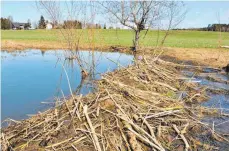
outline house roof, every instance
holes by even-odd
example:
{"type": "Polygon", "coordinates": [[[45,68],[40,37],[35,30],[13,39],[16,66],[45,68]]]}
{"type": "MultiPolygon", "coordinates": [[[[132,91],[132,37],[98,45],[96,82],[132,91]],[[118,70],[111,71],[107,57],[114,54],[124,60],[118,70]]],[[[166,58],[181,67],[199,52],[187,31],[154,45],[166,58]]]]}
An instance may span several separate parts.
{"type": "Polygon", "coordinates": [[[13,24],[12,22],[13,27],[18,28],[21,26],[25,26],[26,23],[13,22],[13,24]]]}

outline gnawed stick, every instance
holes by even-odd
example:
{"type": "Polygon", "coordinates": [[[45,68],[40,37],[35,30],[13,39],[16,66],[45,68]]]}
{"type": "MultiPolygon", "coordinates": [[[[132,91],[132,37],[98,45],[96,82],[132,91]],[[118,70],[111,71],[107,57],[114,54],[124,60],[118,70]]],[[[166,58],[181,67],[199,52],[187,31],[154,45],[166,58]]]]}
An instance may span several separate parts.
{"type": "Polygon", "coordinates": [[[167,87],[168,88],[174,91],[179,91],[177,89],[173,87],[168,84],[156,81],[155,82],[155,83],[161,86],[167,87]]]}
{"type": "Polygon", "coordinates": [[[5,150],[11,149],[10,145],[8,141],[5,137],[4,133],[1,133],[1,146],[2,148],[0,149],[5,150]]]}
{"type": "Polygon", "coordinates": [[[174,123],[173,126],[173,127],[175,131],[176,131],[179,136],[180,134],[180,136],[184,142],[185,146],[185,151],[189,151],[187,150],[191,147],[190,146],[188,142],[184,136],[183,133],[182,134],[174,123]]]}
{"type": "Polygon", "coordinates": [[[155,148],[160,151],[166,151],[150,141],[149,139],[144,137],[132,129],[131,125],[127,122],[125,121],[122,122],[124,123],[126,124],[124,124],[127,129],[135,135],[136,135],[138,139],[144,142],[154,148],[155,148]]]}
{"type": "Polygon", "coordinates": [[[157,144],[160,148],[164,148],[162,146],[157,140],[153,130],[149,123],[148,123],[146,119],[141,118],[144,124],[146,125],[149,130],[155,144],[157,144]]]}
{"type": "Polygon", "coordinates": [[[144,137],[135,131],[139,131],[142,135],[142,133],[149,137],[152,141],[153,140],[152,136],[148,134],[145,130],[140,127],[132,122],[133,121],[128,120],[125,114],[124,115],[120,115],[121,113],[121,111],[119,111],[119,114],[116,114],[110,111],[103,108],[101,108],[105,111],[114,115],[122,120],[123,120],[124,125],[126,125],[126,128],[130,131],[134,133],[139,139],[149,145],[153,148],[155,148],[160,151],[165,151],[165,149],[158,146],[152,142],[147,138],[144,137]],[[132,128],[132,127],[135,129],[134,131],[132,128]]]}
{"type": "Polygon", "coordinates": [[[67,142],[72,141],[74,142],[72,143],[80,142],[82,140],[88,138],[85,136],[83,137],[82,137],[77,140],[73,141],[75,138],[74,137],[72,138],[67,139],[57,143],[47,146],[46,148],[55,147],[67,142]]]}
{"type": "MultiPolygon", "coordinates": [[[[129,139],[129,143],[133,151],[142,151],[140,143],[139,144],[136,138],[136,134],[129,129],[132,129],[131,125],[127,122],[126,121],[122,121],[122,122],[124,126],[128,131],[126,133],[129,139]]],[[[140,138],[140,141],[141,139],[144,143],[145,141],[144,140],[140,138]]]]}
{"type": "Polygon", "coordinates": [[[73,148],[77,151],[79,150],[72,144],[71,143],[72,148],[73,148]]]}
{"type": "Polygon", "coordinates": [[[71,112],[65,97],[63,91],[61,89],[62,96],[63,96],[66,107],[71,117],[73,118],[73,116],[71,112]]]}
{"type": "Polygon", "coordinates": [[[93,139],[94,139],[95,145],[96,150],[101,151],[102,151],[102,150],[99,143],[98,138],[95,132],[95,128],[94,128],[90,119],[88,115],[87,110],[88,108],[86,104],[83,108],[83,113],[84,113],[89,126],[91,130],[93,139]]]}
{"type": "MultiPolygon", "coordinates": [[[[127,119],[126,118],[125,114],[124,116],[117,115],[117,116],[132,126],[134,129],[142,134],[144,134],[153,141],[152,143],[150,140],[146,139],[136,132],[137,134],[134,135],[138,135],[136,136],[141,137],[139,138],[144,140],[143,141],[147,142],[150,146],[155,148],[161,151],[165,151],[165,149],[160,147],[161,146],[156,145],[158,144],[153,143],[154,141],[155,139],[143,129],[139,126],[136,124],[135,124],[131,121],[127,119]],[[141,136],[138,136],[139,135],[141,136]]],[[[130,128],[131,128],[131,130],[129,129],[130,131],[133,130],[135,132],[131,127],[127,127],[130,128]]]]}
{"type": "Polygon", "coordinates": [[[174,110],[170,111],[165,111],[154,114],[150,115],[145,117],[145,119],[156,118],[164,116],[171,115],[175,113],[182,111],[180,110],[174,110]]]}
{"type": "Polygon", "coordinates": [[[128,151],[131,151],[130,146],[125,135],[124,134],[121,127],[120,126],[118,122],[119,122],[117,118],[116,119],[117,123],[117,127],[118,127],[122,137],[125,143],[125,147],[126,146],[128,151]]]}
{"type": "Polygon", "coordinates": [[[136,138],[136,136],[133,132],[129,131],[128,130],[127,134],[129,138],[129,142],[131,147],[133,151],[142,151],[141,146],[138,142],[136,138]]]}

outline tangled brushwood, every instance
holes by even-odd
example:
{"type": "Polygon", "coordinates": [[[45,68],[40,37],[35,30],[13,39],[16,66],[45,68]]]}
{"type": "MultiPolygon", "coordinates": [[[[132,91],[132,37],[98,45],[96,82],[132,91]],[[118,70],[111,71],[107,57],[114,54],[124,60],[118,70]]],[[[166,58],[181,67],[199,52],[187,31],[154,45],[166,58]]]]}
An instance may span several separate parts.
{"type": "Polygon", "coordinates": [[[158,151],[175,150],[173,151],[186,150],[220,150],[221,145],[228,146],[228,138],[217,132],[210,126],[201,122],[205,114],[217,114],[217,112],[213,112],[206,108],[199,105],[200,102],[206,100],[205,89],[195,89],[196,84],[184,82],[186,78],[179,74],[177,68],[179,65],[150,57],[143,57],[139,60],[136,60],[134,65],[108,73],[102,76],[101,80],[97,81],[97,91],[85,96],[71,96],[71,99],[65,99],[54,108],[38,114],[24,121],[12,121],[12,124],[6,128],[2,129],[1,138],[2,150],[12,150],[16,151],[21,150],[31,151],[40,150],[55,150],[102,151],[108,150],[111,151],[126,151],[145,151],[149,150],[158,151]],[[187,94],[180,93],[185,91],[187,94]]]}

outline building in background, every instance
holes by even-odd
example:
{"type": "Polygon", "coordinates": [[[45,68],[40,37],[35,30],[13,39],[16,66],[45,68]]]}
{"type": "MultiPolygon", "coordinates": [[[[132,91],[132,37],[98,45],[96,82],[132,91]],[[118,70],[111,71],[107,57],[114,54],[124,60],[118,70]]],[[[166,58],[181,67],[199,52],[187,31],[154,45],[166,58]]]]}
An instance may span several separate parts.
{"type": "Polygon", "coordinates": [[[47,23],[46,26],[46,30],[51,30],[53,27],[54,26],[50,23],[47,23]]]}
{"type": "Polygon", "coordinates": [[[11,22],[12,26],[11,26],[13,30],[24,30],[25,29],[25,25],[28,23],[24,23],[13,22],[12,24],[11,22]]]}

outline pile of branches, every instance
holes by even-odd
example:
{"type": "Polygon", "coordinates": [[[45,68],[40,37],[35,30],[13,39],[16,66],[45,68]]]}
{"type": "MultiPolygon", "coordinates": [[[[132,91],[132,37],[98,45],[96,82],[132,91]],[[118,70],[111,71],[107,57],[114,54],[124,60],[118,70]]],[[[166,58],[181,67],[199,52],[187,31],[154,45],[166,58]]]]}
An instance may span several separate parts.
{"type": "Polygon", "coordinates": [[[199,106],[198,103],[206,99],[205,92],[200,89],[196,90],[194,85],[189,83],[184,82],[185,77],[180,75],[175,66],[153,58],[143,57],[135,61],[134,65],[105,74],[97,83],[98,87],[96,92],[83,96],[78,96],[72,95],[70,100],[65,99],[54,108],[38,114],[24,121],[12,121],[13,124],[2,130],[1,137],[2,150],[24,150],[28,151],[41,150],[67,150],[86,151],[90,150],[103,151],[107,150],[114,151],[141,151],[154,150],[152,151],[181,150],[219,150],[218,142],[228,143],[228,140],[222,135],[216,132],[209,126],[201,122],[204,114],[212,113],[206,108],[199,106]],[[180,93],[186,90],[186,94],[180,93]]]}

